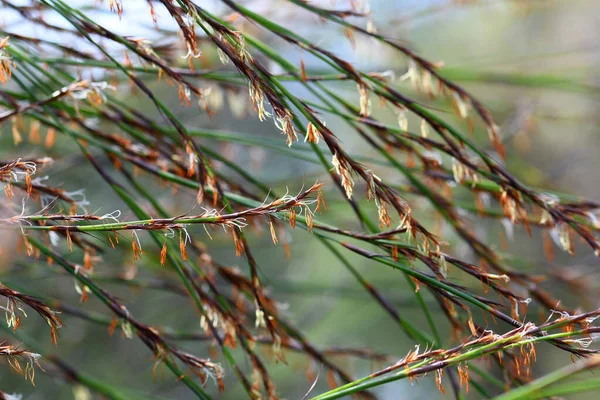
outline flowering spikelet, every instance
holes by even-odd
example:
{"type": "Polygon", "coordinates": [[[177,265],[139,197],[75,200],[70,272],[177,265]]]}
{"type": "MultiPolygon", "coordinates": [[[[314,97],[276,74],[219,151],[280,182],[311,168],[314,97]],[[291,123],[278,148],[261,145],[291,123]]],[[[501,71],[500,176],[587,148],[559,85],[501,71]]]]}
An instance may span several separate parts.
{"type": "Polygon", "coordinates": [[[217,48],[217,52],[220,62],[224,65],[226,65],[230,63],[230,59],[229,58],[221,48],[217,48]]]}
{"type": "Polygon", "coordinates": [[[116,316],[113,315],[113,316],[110,323],[108,327],[108,332],[109,336],[113,336],[115,330],[117,326],[118,321],[116,317],[116,316]]]}
{"type": "Polygon", "coordinates": [[[313,215],[311,211],[308,207],[304,207],[305,213],[305,218],[307,227],[309,232],[312,232],[313,226],[313,215]]]}
{"type": "Polygon", "coordinates": [[[469,101],[462,96],[462,95],[457,92],[453,92],[452,101],[453,99],[453,105],[457,114],[462,118],[464,119],[468,117],[468,112],[470,105],[469,101]]]}
{"type": "Polygon", "coordinates": [[[271,114],[265,110],[264,101],[264,93],[261,87],[254,82],[250,82],[249,87],[249,96],[252,102],[255,111],[256,111],[260,121],[265,121],[271,114]]]}
{"type": "Polygon", "coordinates": [[[275,124],[281,131],[281,133],[286,135],[287,139],[286,140],[288,147],[291,147],[292,143],[298,140],[297,134],[292,122],[293,118],[293,114],[289,110],[285,109],[285,110],[276,112],[277,118],[276,116],[275,124]]]}
{"type": "Polygon", "coordinates": [[[197,158],[190,142],[186,143],[186,153],[188,157],[188,168],[186,172],[187,177],[191,177],[195,175],[197,163],[197,158]]]}
{"type": "Polygon", "coordinates": [[[178,94],[180,102],[181,107],[190,107],[191,105],[191,96],[190,89],[186,86],[185,86],[181,84],[179,85],[178,86],[178,94]]]}
{"type": "Polygon", "coordinates": [[[238,232],[237,232],[235,228],[232,229],[234,241],[236,254],[237,258],[238,257],[245,253],[244,252],[244,247],[238,232]]]}
{"type": "Polygon", "coordinates": [[[454,157],[452,160],[452,167],[453,177],[456,183],[461,183],[464,181],[466,173],[466,169],[464,165],[459,161],[457,161],[454,157]]]}
{"type": "Polygon", "coordinates": [[[70,231],[67,231],[66,234],[67,243],[69,252],[72,252],[73,248],[73,243],[70,231]]]}
{"type": "Polygon", "coordinates": [[[143,254],[143,251],[137,239],[137,237],[134,237],[132,241],[132,248],[134,261],[135,261],[141,258],[143,254]]]}
{"type": "Polygon", "coordinates": [[[356,41],[354,37],[354,33],[353,30],[347,27],[344,30],[344,34],[348,39],[350,42],[353,49],[356,49],[356,41]]]}
{"type": "Polygon", "coordinates": [[[465,392],[468,393],[469,387],[469,381],[468,366],[467,364],[463,364],[458,366],[459,378],[459,383],[460,387],[462,387],[464,383],[465,387],[465,392]]]}
{"type": "Polygon", "coordinates": [[[316,204],[317,204],[314,210],[314,212],[316,212],[320,210],[322,206],[327,212],[327,207],[321,190],[320,188],[317,192],[317,199],[316,204]]]}
{"type": "Polygon", "coordinates": [[[306,136],[304,141],[307,142],[317,144],[319,143],[320,133],[318,129],[316,128],[312,122],[309,122],[307,128],[306,136]]]}
{"type": "Polygon", "coordinates": [[[295,228],[297,220],[297,215],[296,210],[292,208],[292,209],[289,210],[288,215],[290,227],[293,229],[295,228]]]}
{"type": "Polygon", "coordinates": [[[306,70],[304,61],[301,59],[300,61],[301,77],[302,82],[306,82],[307,78],[306,70]]]}
{"type": "Polygon", "coordinates": [[[399,127],[401,131],[407,131],[408,129],[408,124],[407,113],[406,109],[403,108],[398,110],[397,114],[399,127]]]}
{"type": "Polygon", "coordinates": [[[370,116],[371,112],[371,102],[368,94],[368,90],[367,86],[363,83],[357,85],[358,90],[360,98],[360,112],[359,112],[361,116],[366,117],[370,116]]]}
{"type": "Polygon", "coordinates": [[[123,7],[121,0],[109,0],[109,5],[110,9],[112,12],[116,12],[118,14],[119,18],[122,16],[124,10],[123,7]]]}
{"type": "Polygon", "coordinates": [[[418,90],[421,88],[421,78],[417,63],[412,59],[410,58],[407,72],[402,76],[401,75],[400,80],[409,80],[414,88],[418,90]]]}
{"type": "Polygon", "coordinates": [[[6,47],[8,44],[9,37],[7,36],[0,41],[0,83],[6,84],[8,80],[12,77],[12,69],[15,65],[9,56],[4,55],[2,49],[6,47]]]}
{"type": "Polygon", "coordinates": [[[87,271],[92,271],[93,269],[92,259],[91,254],[89,250],[86,250],[84,253],[84,269],[87,271]]]}
{"type": "Polygon", "coordinates": [[[565,251],[572,255],[575,253],[574,246],[574,241],[572,240],[573,232],[566,223],[561,223],[553,228],[550,232],[551,237],[557,245],[565,251]]]}
{"type": "Polygon", "coordinates": [[[352,197],[354,182],[352,181],[350,172],[347,166],[347,162],[344,160],[340,161],[338,157],[337,153],[334,153],[332,160],[332,165],[334,166],[336,173],[340,176],[343,188],[344,188],[347,198],[351,199],[352,197]]]}
{"type": "Polygon", "coordinates": [[[487,128],[490,139],[496,151],[500,156],[503,159],[507,158],[506,157],[504,145],[502,143],[499,133],[499,128],[497,125],[493,124],[487,128]]]}
{"type": "Polygon", "coordinates": [[[26,188],[28,197],[31,196],[33,184],[32,180],[31,173],[26,173],[25,178],[26,188]]]}
{"type": "Polygon", "coordinates": [[[161,250],[160,257],[160,264],[163,265],[165,264],[167,256],[167,242],[165,241],[161,250]]]}
{"type": "Polygon", "coordinates": [[[132,240],[131,243],[131,247],[133,251],[133,259],[137,261],[138,260],[141,258],[142,258],[142,250],[138,244],[135,240],[132,240]]]}
{"type": "Polygon", "coordinates": [[[425,70],[422,74],[421,79],[422,88],[425,92],[427,94],[434,99],[435,95],[433,81],[432,75],[430,71],[425,70]]]}
{"type": "MultiPolygon", "coordinates": [[[[188,255],[187,253],[185,240],[184,240],[182,235],[182,231],[180,231],[179,238],[179,245],[180,249],[181,257],[183,261],[187,261],[188,259],[188,255]]],[[[166,242],[165,245],[163,248],[165,251],[165,256],[166,254],[166,242]]]]}
{"type": "Polygon", "coordinates": [[[443,371],[442,369],[438,369],[436,372],[436,376],[435,381],[436,379],[436,385],[441,394],[445,394],[445,392],[444,388],[442,384],[443,371]]]}
{"type": "Polygon", "coordinates": [[[386,203],[383,202],[379,200],[377,201],[378,217],[378,218],[380,225],[383,229],[384,226],[390,227],[391,225],[391,219],[388,213],[387,207],[386,203]]]}
{"type": "Polygon", "coordinates": [[[278,244],[278,238],[277,238],[273,222],[274,221],[270,220],[269,223],[271,237],[274,244],[278,244]]]}
{"type": "Polygon", "coordinates": [[[375,34],[377,33],[377,28],[372,18],[369,18],[367,22],[366,29],[368,33],[375,34]]]}
{"type": "Polygon", "coordinates": [[[23,142],[22,136],[19,130],[19,122],[17,118],[13,118],[11,119],[12,123],[12,131],[13,141],[15,146],[21,144],[19,143],[23,142]]]}
{"type": "Polygon", "coordinates": [[[429,130],[427,122],[425,119],[422,119],[420,124],[421,136],[424,138],[428,138],[429,136],[429,130]]]}

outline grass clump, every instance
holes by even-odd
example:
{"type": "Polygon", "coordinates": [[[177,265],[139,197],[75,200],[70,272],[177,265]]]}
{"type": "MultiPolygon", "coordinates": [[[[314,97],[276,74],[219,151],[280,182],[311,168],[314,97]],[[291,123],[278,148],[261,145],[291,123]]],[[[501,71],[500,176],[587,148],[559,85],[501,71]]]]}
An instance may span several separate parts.
{"type": "MultiPolygon", "coordinates": [[[[0,162],[0,177],[5,193],[0,215],[0,227],[22,252],[18,272],[49,274],[74,284],[77,299],[19,286],[14,269],[3,275],[0,296],[7,298],[7,343],[0,347],[0,356],[33,383],[35,369],[45,368],[73,387],[74,393],[93,392],[107,398],[138,398],[150,394],[95,377],[76,367],[60,351],[59,333],[69,330],[69,319],[140,342],[152,355],[151,369],[156,379],[168,379],[204,400],[240,390],[251,399],[285,397],[271,371],[299,356],[309,371],[303,398],[334,399],[352,395],[375,399],[377,387],[403,379],[432,378],[442,394],[451,390],[458,399],[476,391],[478,397],[509,399],[536,398],[597,389],[594,381],[561,382],[577,373],[597,367],[600,359],[592,345],[600,310],[571,309],[542,284],[541,276],[525,271],[510,253],[477,235],[465,213],[503,223],[509,237],[515,226],[546,240],[546,257],[553,257],[555,246],[572,255],[579,241],[583,250],[599,256],[597,202],[527,186],[505,168],[507,154],[500,129],[484,104],[445,74],[442,66],[429,61],[404,44],[377,32],[367,14],[358,8],[326,9],[302,0],[284,1],[297,12],[342,28],[351,44],[361,35],[405,58],[407,68],[396,80],[393,73],[362,71],[328,48],[238,2],[221,0],[228,13],[223,15],[190,0],[147,1],[148,21],[153,22],[159,44],[125,34],[93,17],[107,5],[77,8],[63,0],[40,0],[24,4],[2,0],[2,7],[45,34],[27,35],[6,27],[0,33],[0,124],[10,136],[12,159],[0,162]],[[371,338],[362,336],[360,348],[317,346],[303,327],[288,317],[261,266],[253,230],[268,232],[274,250],[278,245],[291,260],[303,249],[289,243],[292,231],[306,243],[319,242],[336,261],[323,266],[315,256],[311,264],[347,272],[411,344],[402,354],[373,351],[371,338]],[[273,151],[288,162],[301,162],[316,170],[316,182],[293,176],[280,185],[261,178],[241,154],[226,156],[211,143],[244,145],[245,149],[273,151]],[[172,309],[169,314],[197,320],[195,331],[182,331],[159,322],[144,322],[120,294],[124,287],[186,299],[186,307],[172,309]],[[231,117],[255,118],[269,128],[271,123],[284,137],[255,138],[251,132],[228,132],[186,122],[178,113],[184,107],[217,118],[228,99],[231,117]],[[389,296],[389,290],[369,281],[361,263],[405,279],[408,286],[400,287],[423,318],[414,321],[389,296]],[[582,361],[539,378],[531,370],[541,345],[553,347],[582,361]],[[49,326],[55,352],[27,336],[26,309],[33,308],[49,326]],[[217,261],[212,242],[227,242],[239,260],[239,269],[217,261]],[[39,171],[54,168],[68,157],[78,157],[82,169],[42,178],[39,171]],[[380,366],[364,377],[354,375],[340,359],[368,360],[380,366]],[[271,46],[277,39],[319,66],[318,73],[271,46]],[[64,176],[88,183],[95,178],[105,193],[89,197],[64,176]],[[181,341],[207,344],[198,351],[188,351],[181,341]],[[120,208],[110,209],[98,199],[109,195],[120,208]],[[344,145],[349,138],[360,141],[361,153],[344,145]],[[31,157],[19,153],[25,141],[34,149],[31,157]],[[178,93],[179,107],[168,103],[169,93],[178,93]],[[86,306],[92,297],[102,306],[101,312],[86,306]],[[178,213],[172,202],[183,202],[187,211],[178,213]],[[392,113],[398,125],[377,116],[392,113]],[[456,242],[469,250],[458,255],[456,242]],[[397,84],[410,81],[412,90],[397,84]]],[[[116,0],[107,7],[119,17],[127,13],[128,3],[116,0]]]]}

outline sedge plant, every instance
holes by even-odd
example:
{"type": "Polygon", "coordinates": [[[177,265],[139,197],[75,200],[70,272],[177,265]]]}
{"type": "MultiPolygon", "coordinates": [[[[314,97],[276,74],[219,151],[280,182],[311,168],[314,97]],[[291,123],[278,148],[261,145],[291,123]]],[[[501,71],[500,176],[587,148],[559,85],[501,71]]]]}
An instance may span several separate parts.
{"type": "MultiPolygon", "coordinates": [[[[147,373],[127,378],[175,386],[169,397],[210,399],[221,397],[260,399],[302,398],[306,399],[377,398],[380,388],[398,381],[432,380],[441,394],[462,398],[534,399],[599,390],[598,379],[569,380],[600,365],[600,356],[594,346],[600,309],[575,308],[561,300],[562,292],[549,289],[543,279],[561,279],[558,274],[532,274],[525,262],[475,232],[475,224],[504,225],[507,233],[521,227],[534,240],[542,238],[547,258],[557,250],[600,256],[598,202],[528,185],[508,170],[504,137],[492,112],[457,81],[488,78],[506,83],[592,90],[568,80],[463,73],[429,61],[405,43],[377,31],[367,10],[352,1],[348,7],[325,8],[318,2],[290,0],[272,2],[316,23],[339,28],[352,45],[359,36],[407,61],[403,73],[362,71],[329,47],[311,39],[294,24],[255,10],[246,1],[220,0],[217,8],[195,0],[147,0],[144,19],[155,33],[154,40],[129,35],[126,24],[104,24],[95,11],[126,21],[129,1],[119,0],[85,6],[62,0],[0,1],[0,12],[11,12],[19,23],[0,28],[0,122],[9,159],[0,161],[0,176],[5,196],[0,205],[0,225],[6,244],[19,250],[1,277],[0,296],[6,299],[5,341],[0,345],[0,359],[33,384],[41,372],[72,388],[75,398],[162,398],[152,387],[134,388],[111,382],[110,373],[99,377],[74,364],[61,351],[61,335],[82,323],[101,335],[139,342],[139,360],[149,366],[147,373]],[[338,347],[318,344],[282,303],[296,291],[308,293],[302,282],[265,276],[259,255],[266,250],[294,260],[297,249],[290,238],[317,244],[332,262],[304,254],[314,266],[351,278],[361,293],[410,345],[401,351],[375,351],[370,337],[360,337],[360,347],[344,345],[342,329],[338,347]],[[185,300],[169,313],[195,322],[191,331],[138,317],[121,293],[128,289],[185,300]],[[302,178],[297,174],[280,182],[264,180],[244,155],[258,149],[309,167],[302,178]],[[181,118],[181,108],[213,118],[226,111],[232,118],[253,119],[282,134],[258,138],[250,132],[215,129],[181,118]],[[566,367],[543,376],[534,374],[538,348],[558,349],[566,367]],[[15,276],[50,277],[71,283],[67,293],[34,290],[15,276]],[[122,206],[111,210],[81,190],[93,180],[122,206]],[[283,392],[280,380],[297,379],[299,362],[309,373],[300,392],[283,392]],[[46,346],[28,330],[33,317],[45,321],[53,344],[46,346]],[[390,278],[386,286],[373,283],[363,265],[390,278]],[[212,251],[221,242],[236,261],[223,261],[212,251]],[[77,170],[43,174],[75,158],[77,170]],[[236,145],[240,154],[227,155],[213,144],[236,145]],[[270,238],[269,249],[255,248],[260,231],[270,238]],[[372,369],[349,368],[349,360],[358,360],[372,369]],[[84,187],[73,187],[70,177],[79,175],[84,187]],[[417,309],[422,318],[414,320],[405,308],[417,309]],[[179,96],[179,106],[167,101],[171,92],[179,96]],[[347,141],[361,142],[359,148],[348,149],[347,141]],[[26,143],[34,152],[20,153],[26,143]],[[183,202],[186,212],[172,205],[183,202]],[[284,53],[273,45],[283,42],[284,53]]],[[[334,283],[313,284],[312,293],[322,294],[334,283]]],[[[2,398],[21,398],[4,392],[2,398]]]]}

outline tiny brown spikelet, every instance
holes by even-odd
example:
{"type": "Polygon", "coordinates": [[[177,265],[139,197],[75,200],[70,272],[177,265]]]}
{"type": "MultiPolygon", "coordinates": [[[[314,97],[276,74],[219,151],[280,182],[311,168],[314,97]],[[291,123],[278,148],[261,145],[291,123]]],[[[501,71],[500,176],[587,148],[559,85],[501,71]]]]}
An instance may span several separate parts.
{"type": "Polygon", "coordinates": [[[124,56],[123,60],[123,64],[126,68],[131,69],[133,68],[133,65],[128,55],[127,51],[124,50],[123,52],[124,56]]]}
{"type": "Polygon", "coordinates": [[[352,49],[356,49],[356,42],[354,37],[354,33],[352,29],[347,27],[344,30],[344,34],[348,39],[349,40],[352,47],[352,49]]]}
{"type": "Polygon", "coordinates": [[[297,216],[296,212],[293,208],[289,210],[288,215],[289,219],[289,223],[291,228],[295,228],[296,224],[296,216],[297,216]]]}
{"type": "Polygon", "coordinates": [[[72,233],[68,230],[66,233],[67,242],[68,246],[69,252],[72,252],[73,248],[73,244],[71,234],[72,233]]]}
{"type": "Polygon", "coordinates": [[[188,91],[190,89],[186,89],[185,86],[181,85],[178,85],[178,94],[180,102],[181,107],[191,107],[191,102],[190,97],[188,91]]]}
{"type": "Polygon", "coordinates": [[[465,392],[468,393],[469,387],[469,380],[468,365],[464,364],[465,365],[460,365],[458,366],[459,378],[459,383],[460,387],[465,386],[465,392]]]}
{"type": "Polygon", "coordinates": [[[186,174],[188,178],[194,176],[194,175],[196,171],[196,158],[194,152],[190,143],[186,143],[186,153],[188,157],[188,168],[186,174]]]}
{"type": "Polygon", "coordinates": [[[276,120],[277,120],[276,126],[278,126],[282,134],[286,135],[286,144],[290,147],[292,146],[293,142],[298,140],[296,130],[292,122],[293,120],[293,115],[290,110],[286,109],[276,114],[277,116],[276,120]]]}
{"type": "Polygon", "coordinates": [[[471,315],[469,315],[468,324],[469,330],[470,328],[471,334],[475,337],[479,336],[471,315]]]}
{"type": "Polygon", "coordinates": [[[442,384],[443,371],[442,369],[438,369],[436,372],[436,385],[441,394],[445,394],[445,392],[444,388],[442,384]]]}
{"type": "Polygon", "coordinates": [[[90,251],[86,250],[84,253],[84,269],[88,271],[91,271],[93,268],[90,251]]]}
{"type": "Polygon", "coordinates": [[[382,228],[386,226],[389,227],[391,226],[391,219],[388,213],[386,204],[380,200],[377,202],[378,214],[378,218],[381,229],[382,228]]]}
{"type": "Polygon", "coordinates": [[[307,142],[317,144],[319,143],[320,133],[318,129],[316,128],[312,122],[309,122],[307,127],[307,131],[305,137],[305,142],[307,142]]]}
{"type": "Polygon", "coordinates": [[[32,192],[32,181],[31,174],[27,173],[25,176],[25,179],[27,191],[27,196],[30,197],[32,192]]]}
{"type": "MultiPolygon", "coordinates": [[[[12,77],[12,67],[15,66],[11,59],[7,57],[2,57],[5,59],[0,59],[0,83],[6,84],[8,80],[12,77]]],[[[0,41],[0,51],[8,45],[9,36],[7,36],[0,41]]]]}
{"type": "Polygon", "coordinates": [[[305,207],[305,218],[307,226],[309,232],[312,232],[313,228],[313,217],[312,213],[308,207],[305,207]]]}
{"type": "Polygon", "coordinates": [[[116,317],[117,316],[113,316],[111,322],[108,327],[108,332],[109,336],[113,336],[114,333],[117,326],[118,321],[116,317]]]}
{"type": "Polygon", "coordinates": [[[301,72],[301,78],[302,82],[306,82],[307,78],[305,64],[303,60],[301,58],[300,62],[301,72]]]}
{"type": "Polygon", "coordinates": [[[429,129],[427,121],[425,119],[421,119],[420,128],[421,133],[421,137],[426,138],[430,137],[429,136],[429,129]]]}
{"type": "Polygon", "coordinates": [[[336,172],[341,178],[341,183],[345,191],[346,195],[348,199],[352,199],[353,189],[354,183],[351,178],[350,173],[346,164],[346,161],[342,160],[338,157],[337,153],[334,153],[332,160],[332,164],[335,168],[336,172]]]}
{"type": "Polygon", "coordinates": [[[317,204],[314,211],[316,212],[320,210],[321,206],[322,207],[327,211],[327,207],[321,190],[320,188],[317,192],[317,204]]]}
{"type": "Polygon", "coordinates": [[[278,244],[278,238],[277,238],[273,222],[274,221],[270,220],[269,223],[271,237],[274,244],[278,244]]]}
{"type": "Polygon", "coordinates": [[[160,257],[160,262],[161,266],[165,264],[167,255],[167,242],[165,241],[161,250],[160,257]]]}
{"type": "Polygon", "coordinates": [[[244,254],[244,247],[238,233],[235,229],[232,229],[234,242],[235,246],[236,256],[239,257],[243,254],[244,254]]]}
{"type": "Polygon", "coordinates": [[[185,243],[182,236],[182,232],[180,230],[180,236],[179,245],[180,249],[181,257],[183,261],[187,261],[188,260],[188,256],[185,243]]]}
{"type": "Polygon", "coordinates": [[[506,158],[506,154],[504,146],[501,140],[498,132],[499,128],[497,126],[493,125],[488,127],[488,133],[491,141],[496,151],[503,160],[507,159],[506,158]]]}
{"type": "Polygon", "coordinates": [[[56,348],[58,345],[57,338],[58,340],[58,334],[57,330],[55,326],[51,326],[50,330],[51,340],[53,344],[54,344],[56,348]]]}
{"type": "Polygon", "coordinates": [[[132,243],[133,257],[134,261],[136,261],[141,258],[144,253],[140,245],[134,232],[133,230],[132,232],[132,243]]]}
{"type": "Polygon", "coordinates": [[[13,119],[12,124],[12,133],[14,145],[16,146],[23,142],[22,136],[18,128],[18,121],[15,119],[13,119]]]}
{"type": "Polygon", "coordinates": [[[12,184],[9,183],[4,186],[4,190],[6,198],[9,202],[10,202],[14,195],[13,188],[12,184]]]}
{"type": "Polygon", "coordinates": [[[399,261],[398,260],[398,247],[394,245],[391,250],[392,260],[395,262],[399,261]]]}
{"type": "Polygon", "coordinates": [[[118,15],[120,19],[122,15],[124,10],[121,0],[109,0],[109,6],[111,11],[117,13],[117,15],[118,15]]]}
{"type": "Polygon", "coordinates": [[[89,298],[87,288],[85,285],[82,289],[79,301],[81,302],[79,303],[85,303],[87,302],[89,298]]]}
{"type": "Polygon", "coordinates": [[[418,293],[420,289],[420,282],[415,278],[411,277],[411,279],[415,285],[415,293],[418,293]]]}
{"type": "Polygon", "coordinates": [[[368,87],[364,83],[360,83],[357,85],[359,94],[360,102],[360,113],[359,111],[360,116],[366,117],[370,116],[371,112],[371,104],[368,92],[368,87]]]}

